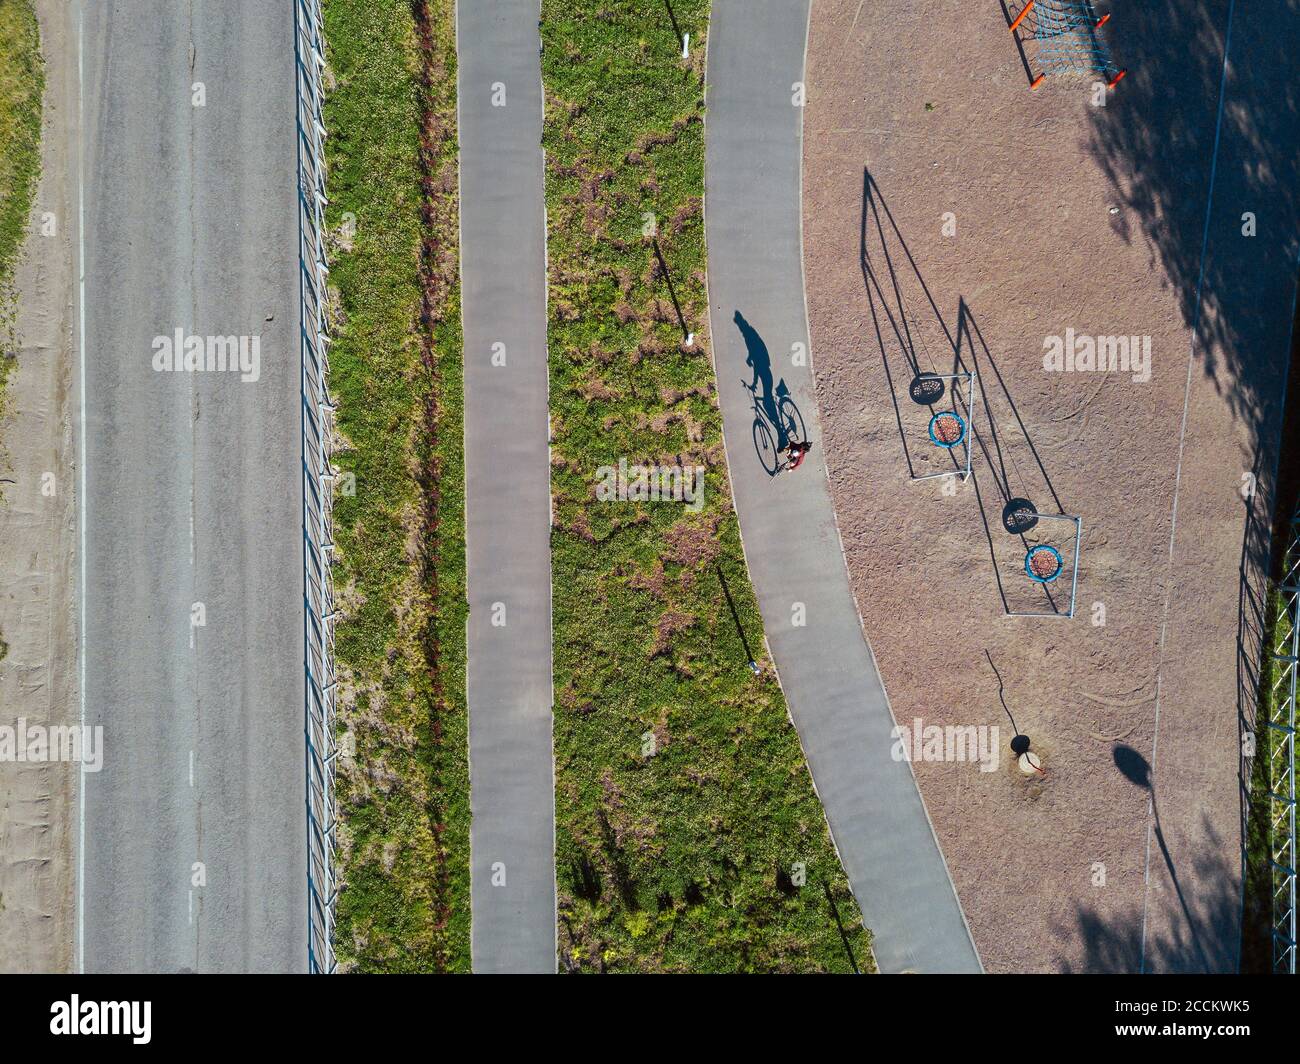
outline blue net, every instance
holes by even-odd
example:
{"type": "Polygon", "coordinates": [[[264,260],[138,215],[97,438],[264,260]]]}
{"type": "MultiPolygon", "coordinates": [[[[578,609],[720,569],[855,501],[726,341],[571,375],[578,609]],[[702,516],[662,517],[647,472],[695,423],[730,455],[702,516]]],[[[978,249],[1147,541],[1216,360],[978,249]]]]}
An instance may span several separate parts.
{"type": "Polygon", "coordinates": [[[1123,74],[1098,32],[1105,20],[1098,16],[1089,0],[1030,0],[1013,11],[1013,20],[1024,14],[1016,31],[1024,41],[1032,42],[1035,57],[1044,74],[1099,78],[1112,85],[1123,74]]]}

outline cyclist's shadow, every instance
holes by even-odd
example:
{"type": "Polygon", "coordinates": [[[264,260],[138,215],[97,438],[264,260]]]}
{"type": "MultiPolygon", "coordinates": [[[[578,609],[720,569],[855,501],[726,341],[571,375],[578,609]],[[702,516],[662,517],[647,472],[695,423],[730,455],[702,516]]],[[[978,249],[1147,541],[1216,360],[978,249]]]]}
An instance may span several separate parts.
{"type": "Polygon", "coordinates": [[[783,378],[774,384],[770,355],[764,340],[737,309],[733,319],[743,336],[747,350],[746,364],[753,369],[752,381],[743,385],[751,394],[754,407],[753,437],[756,453],[769,476],[775,476],[785,464],[781,454],[790,442],[801,442],[806,439],[802,416],[794,402],[783,378]]]}

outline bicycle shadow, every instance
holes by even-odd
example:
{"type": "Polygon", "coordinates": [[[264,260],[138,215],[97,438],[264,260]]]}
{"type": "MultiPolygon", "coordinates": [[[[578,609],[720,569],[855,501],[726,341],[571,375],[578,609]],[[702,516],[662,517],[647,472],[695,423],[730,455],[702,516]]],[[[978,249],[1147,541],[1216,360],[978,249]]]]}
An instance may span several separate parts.
{"type": "Polygon", "coordinates": [[[782,453],[791,441],[806,440],[803,417],[792,397],[784,378],[775,381],[769,352],[765,342],[740,311],[735,310],[733,320],[742,334],[747,350],[746,365],[752,368],[752,380],[743,386],[751,394],[755,416],[752,433],[756,455],[769,477],[775,476],[784,466],[782,453]]]}

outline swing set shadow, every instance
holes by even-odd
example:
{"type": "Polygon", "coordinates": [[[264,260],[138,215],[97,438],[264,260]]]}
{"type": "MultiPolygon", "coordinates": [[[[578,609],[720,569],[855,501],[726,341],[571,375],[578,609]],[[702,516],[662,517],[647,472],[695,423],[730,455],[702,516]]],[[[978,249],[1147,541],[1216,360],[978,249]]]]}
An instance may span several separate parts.
{"type": "MultiPolygon", "coordinates": [[[[1082,532],[1077,518],[1066,513],[1040,453],[974,315],[963,297],[959,298],[955,326],[944,317],[873,175],[864,167],[860,227],[860,266],[871,315],[871,324],[894,411],[897,429],[910,480],[920,480],[904,424],[903,401],[921,403],[914,390],[927,376],[958,377],[972,381],[970,412],[967,443],[973,484],[1000,597],[1005,613],[1011,616],[1073,616],[1074,587],[1066,603],[1050,583],[1035,583],[1042,596],[1042,610],[1013,611],[1000,567],[989,507],[996,513],[1000,533],[1018,537],[1026,554],[1033,545],[1026,535],[1042,519],[1075,521],[1073,578],[1077,581],[1078,542],[1082,532]],[[981,455],[993,488],[987,500],[972,462],[974,451],[981,455]],[[924,331],[937,338],[933,345],[925,343],[924,331]]],[[[946,475],[961,475],[963,466],[949,448],[946,475]]]]}

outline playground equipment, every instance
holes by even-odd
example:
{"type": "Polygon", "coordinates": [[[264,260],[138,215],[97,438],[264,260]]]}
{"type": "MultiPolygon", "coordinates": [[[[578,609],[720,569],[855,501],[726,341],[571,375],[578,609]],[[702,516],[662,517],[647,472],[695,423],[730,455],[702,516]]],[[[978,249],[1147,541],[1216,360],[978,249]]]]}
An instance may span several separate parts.
{"type": "Polygon", "coordinates": [[[1048,75],[1081,77],[1104,82],[1107,88],[1114,88],[1125,75],[1127,70],[1118,67],[1098,32],[1110,19],[1110,14],[1098,16],[1089,0],[1026,0],[1015,15],[1004,5],[1010,30],[1029,70],[1024,44],[1032,41],[1034,57],[1040,70],[1035,74],[1030,71],[1030,89],[1036,89],[1048,75]]]}
{"type": "Polygon", "coordinates": [[[1021,508],[1014,508],[1028,500],[1015,499],[1009,503],[1002,520],[1008,532],[1021,538],[1027,545],[1023,566],[1025,575],[1033,584],[1046,590],[1069,569],[1070,583],[1068,600],[1063,610],[1055,606],[1055,602],[1049,593],[1048,600],[1054,608],[1044,611],[1019,611],[1006,608],[1006,615],[1011,617],[1072,618],[1075,613],[1082,526],[1081,518],[1075,515],[1028,512],[1021,508]],[[1060,522],[1065,524],[1070,533],[1062,544],[1065,550],[1046,542],[1031,544],[1024,540],[1027,533],[1036,529],[1039,536],[1046,532],[1042,522],[1060,522]],[[1072,557],[1072,561],[1067,563],[1067,555],[1072,557]]]}
{"type": "Polygon", "coordinates": [[[1057,579],[1064,568],[1064,560],[1057,549],[1047,544],[1040,544],[1033,547],[1026,553],[1025,564],[1026,573],[1033,580],[1040,583],[1049,583],[1057,579]]]}
{"type": "Polygon", "coordinates": [[[949,449],[957,446],[963,442],[966,432],[966,424],[959,414],[954,411],[936,413],[931,419],[928,428],[928,432],[931,440],[935,445],[949,449]]]}
{"type": "Polygon", "coordinates": [[[971,472],[972,450],[970,437],[974,414],[977,378],[974,372],[944,374],[918,373],[910,383],[908,393],[913,403],[932,413],[925,425],[925,437],[931,445],[950,452],[954,455],[951,469],[911,476],[911,482],[954,476],[965,482],[971,472]],[[947,397],[947,408],[936,409],[936,405],[947,397]]]}

